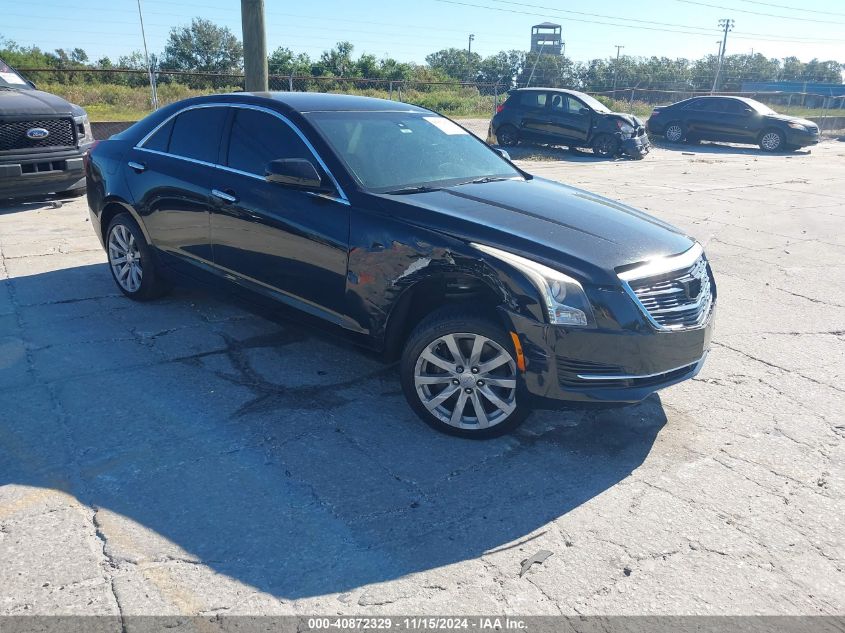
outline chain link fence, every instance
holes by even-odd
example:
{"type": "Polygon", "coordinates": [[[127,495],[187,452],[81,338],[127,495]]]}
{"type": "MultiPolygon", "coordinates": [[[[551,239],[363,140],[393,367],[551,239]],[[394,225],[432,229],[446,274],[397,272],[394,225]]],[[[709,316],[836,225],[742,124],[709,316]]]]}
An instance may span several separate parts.
{"type": "MultiPolygon", "coordinates": [[[[153,75],[153,90],[149,73],[144,70],[110,69],[43,69],[20,69],[23,74],[41,89],[61,96],[86,108],[94,121],[132,121],[143,117],[153,109],[154,99],[159,107],[191,96],[244,90],[243,74],[157,71],[153,75]]],[[[451,117],[490,118],[506,97],[510,84],[502,83],[440,82],[358,77],[325,77],[286,75],[271,75],[269,81],[270,91],[304,91],[361,95],[407,102],[437,111],[451,117]]],[[[825,133],[845,129],[845,97],[818,94],[757,91],[718,93],[751,97],[780,112],[813,119],[825,133]]],[[[672,103],[688,98],[711,93],[686,88],[664,89],[596,86],[585,90],[615,111],[628,112],[647,119],[654,106],[672,103]]]]}

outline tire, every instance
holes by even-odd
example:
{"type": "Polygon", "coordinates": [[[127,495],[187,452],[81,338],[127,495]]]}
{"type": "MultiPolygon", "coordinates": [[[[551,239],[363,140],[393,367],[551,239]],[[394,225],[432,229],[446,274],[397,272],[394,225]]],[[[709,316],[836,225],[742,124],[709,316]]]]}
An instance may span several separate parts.
{"type": "Polygon", "coordinates": [[[759,145],[763,151],[772,153],[784,150],[786,146],[786,142],[784,134],[778,130],[772,129],[768,129],[763,131],[760,138],[759,145]]]}
{"type": "Polygon", "coordinates": [[[594,154],[605,158],[610,158],[614,157],[619,153],[620,147],[619,140],[610,134],[599,134],[594,140],[592,144],[592,149],[594,154]]]}
{"type": "Polygon", "coordinates": [[[465,306],[447,306],[429,315],[420,322],[406,342],[400,362],[402,388],[408,403],[424,422],[440,432],[466,438],[481,439],[499,436],[515,429],[530,412],[529,406],[519,403],[527,398],[522,389],[512,344],[507,334],[500,326],[478,311],[465,306]],[[484,366],[498,360],[505,361],[486,370],[484,366]],[[481,351],[476,361],[472,359],[473,352],[478,353],[477,343],[481,351]],[[451,349],[456,349],[460,357],[457,361],[451,349]],[[481,416],[475,406],[481,406],[481,416]]]}
{"type": "Polygon", "coordinates": [[[504,124],[496,131],[496,138],[500,146],[507,147],[515,147],[520,143],[518,130],[513,126],[509,124],[504,124]]]}
{"type": "Polygon", "coordinates": [[[159,273],[156,260],[138,225],[129,213],[120,213],[112,219],[106,233],[106,247],[109,269],[116,284],[123,294],[136,301],[146,301],[159,297],[168,290],[168,285],[159,273]]]}
{"type": "Polygon", "coordinates": [[[664,130],[664,137],[667,142],[672,143],[679,143],[683,141],[686,135],[686,132],[683,125],[680,121],[674,121],[667,124],[664,130]]]}

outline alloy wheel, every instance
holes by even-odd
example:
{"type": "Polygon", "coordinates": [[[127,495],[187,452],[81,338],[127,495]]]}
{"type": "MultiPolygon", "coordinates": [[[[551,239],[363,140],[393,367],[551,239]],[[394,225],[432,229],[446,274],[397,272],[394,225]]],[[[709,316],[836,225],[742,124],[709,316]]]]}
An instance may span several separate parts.
{"type": "Polygon", "coordinates": [[[761,145],[765,150],[770,151],[775,151],[780,147],[781,143],[781,136],[776,132],[769,132],[764,135],[761,140],[761,145]]]}
{"type": "Polygon", "coordinates": [[[439,337],[425,347],[416,362],[414,373],[414,384],[418,397],[429,412],[443,422],[459,429],[485,429],[503,423],[516,410],[516,364],[511,354],[496,342],[482,335],[470,333],[454,333],[439,337]]]}
{"type": "Polygon", "coordinates": [[[120,286],[127,292],[132,293],[136,292],[140,289],[143,275],[140,252],[137,242],[129,229],[124,224],[115,224],[110,233],[108,243],[108,259],[115,278],[120,286]]]}
{"type": "Polygon", "coordinates": [[[667,141],[672,142],[677,142],[681,140],[683,136],[683,131],[680,125],[676,124],[668,126],[664,133],[665,137],[667,141]]]}

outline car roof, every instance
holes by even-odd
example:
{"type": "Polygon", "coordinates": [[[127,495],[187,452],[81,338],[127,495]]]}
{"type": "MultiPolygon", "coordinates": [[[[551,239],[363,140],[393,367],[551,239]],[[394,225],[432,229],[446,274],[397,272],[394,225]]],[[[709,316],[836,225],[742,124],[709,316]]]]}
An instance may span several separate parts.
{"type": "Polygon", "coordinates": [[[285,106],[289,110],[301,113],[324,111],[390,111],[431,113],[428,110],[402,102],[370,97],[351,95],[304,92],[244,92],[230,93],[226,95],[210,95],[207,100],[219,100],[223,98],[228,102],[248,102],[253,103],[264,101],[269,105],[274,104],[285,106]]]}

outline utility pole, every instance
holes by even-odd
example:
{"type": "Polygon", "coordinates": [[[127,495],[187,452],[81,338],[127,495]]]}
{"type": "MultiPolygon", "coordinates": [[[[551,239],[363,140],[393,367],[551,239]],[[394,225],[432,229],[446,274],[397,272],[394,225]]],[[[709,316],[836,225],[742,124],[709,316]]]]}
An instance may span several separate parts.
{"type": "Polygon", "coordinates": [[[726,41],[728,33],[734,26],[734,19],[723,19],[719,21],[719,26],[723,28],[724,30],[716,72],[715,74],[713,86],[711,90],[711,95],[715,92],[718,86],[718,81],[725,54],[726,41]]]}
{"type": "Polygon", "coordinates": [[[249,92],[259,92],[268,90],[268,67],[264,7],[264,0],[241,0],[242,22],[244,53],[245,90],[249,92]]]}
{"type": "Polygon", "coordinates": [[[614,45],[617,49],[616,64],[615,62],[613,85],[613,98],[615,101],[616,97],[617,78],[619,65],[620,51],[625,46],[619,45],[614,45]]]}
{"type": "Polygon", "coordinates": [[[468,80],[472,81],[471,55],[471,51],[472,43],[475,37],[473,33],[468,36],[468,47],[467,64],[468,80]]]}
{"type": "Polygon", "coordinates": [[[152,68],[150,64],[144,26],[141,4],[141,0],[137,0],[141,30],[144,49],[145,63],[147,67],[151,92],[151,104],[154,111],[158,108],[157,91],[155,76],[152,68]]]}

